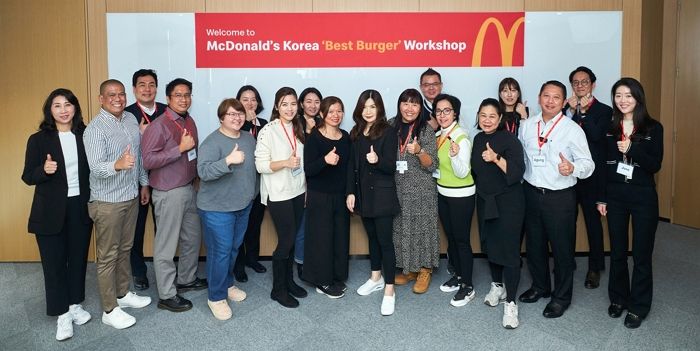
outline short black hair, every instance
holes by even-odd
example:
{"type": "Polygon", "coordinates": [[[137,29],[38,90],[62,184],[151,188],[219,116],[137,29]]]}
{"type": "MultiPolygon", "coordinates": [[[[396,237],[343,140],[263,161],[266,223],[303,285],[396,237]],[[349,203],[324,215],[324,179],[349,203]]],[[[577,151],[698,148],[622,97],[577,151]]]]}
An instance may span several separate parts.
{"type": "Polygon", "coordinates": [[[170,95],[176,86],[181,85],[186,85],[189,89],[191,93],[192,89],[192,83],[189,81],[183,78],[177,78],[167,84],[165,94],[166,92],[166,96],[170,96],[170,95]]]}
{"type": "Polygon", "coordinates": [[[541,85],[540,91],[538,95],[538,96],[541,95],[544,89],[547,85],[551,85],[559,87],[562,91],[563,96],[562,96],[564,100],[566,100],[567,92],[566,86],[562,83],[560,81],[554,80],[550,80],[541,85]]]}
{"type": "Polygon", "coordinates": [[[431,68],[428,68],[427,70],[422,73],[419,80],[420,83],[425,76],[430,76],[434,75],[438,77],[439,81],[442,82],[441,75],[440,73],[439,73],[435,70],[431,68]]]}
{"type": "Polygon", "coordinates": [[[583,66],[579,66],[570,73],[569,78],[569,82],[572,83],[573,81],[573,77],[576,73],[581,72],[586,73],[589,77],[591,83],[595,83],[597,79],[595,75],[592,71],[592,70],[587,67],[583,66]]]}
{"type": "Polygon", "coordinates": [[[140,69],[134,73],[132,77],[132,87],[136,87],[137,82],[138,78],[146,76],[152,76],[154,80],[157,88],[158,84],[158,80],[157,75],[155,71],[151,69],[140,69]]]}
{"type": "Polygon", "coordinates": [[[447,100],[451,105],[455,115],[455,121],[459,121],[460,112],[461,108],[461,101],[457,97],[447,94],[439,94],[434,98],[432,106],[432,115],[436,117],[437,105],[438,101],[447,100]]]}

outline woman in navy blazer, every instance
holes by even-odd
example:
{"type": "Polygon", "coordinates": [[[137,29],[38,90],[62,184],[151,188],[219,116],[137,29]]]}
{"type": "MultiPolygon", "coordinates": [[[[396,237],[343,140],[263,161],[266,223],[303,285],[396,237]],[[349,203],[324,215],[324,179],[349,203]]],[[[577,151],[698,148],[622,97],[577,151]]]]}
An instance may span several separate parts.
{"type": "Polygon", "coordinates": [[[36,185],[28,225],[28,231],[35,234],[40,253],[44,275],[47,307],[47,316],[58,316],[56,340],[62,341],[73,336],[73,324],[81,325],[89,321],[92,316],[79,305],[84,299],[86,266],[92,223],[87,211],[87,203],[90,197],[89,172],[83,141],[84,124],[78,100],[70,90],[59,88],[50,93],[43,106],[43,119],[37,132],[29,137],[22,179],[27,185],[36,185]]]}

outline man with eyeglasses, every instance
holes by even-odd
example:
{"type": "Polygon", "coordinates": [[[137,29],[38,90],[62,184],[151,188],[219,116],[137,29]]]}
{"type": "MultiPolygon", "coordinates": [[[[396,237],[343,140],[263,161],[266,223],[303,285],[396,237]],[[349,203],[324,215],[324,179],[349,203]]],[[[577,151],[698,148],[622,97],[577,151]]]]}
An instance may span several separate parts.
{"type": "Polygon", "coordinates": [[[99,99],[102,108],[85,130],[83,138],[90,171],[90,200],[88,204],[88,212],[94,223],[97,260],[96,264],[98,285],[103,312],[102,322],[117,329],[127,328],[135,324],[136,319],[121,308],[143,308],[152,302],[149,296],[139,296],[129,291],[130,279],[129,254],[132,244],[139,203],[148,203],[148,193],[139,192],[139,183],[143,189],[148,186],[148,177],[141,163],[139,130],[137,121],[131,113],[125,112],[126,98],[124,85],[118,80],[110,79],[101,83],[99,99]]]}
{"type": "Polygon", "coordinates": [[[603,234],[603,230],[599,213],[596,208],[596,202],[601,199],[600,192],[603,186],[603,173],[605,169],[605,135],[609,128],[612,115],[611,107],[601,102],[591,94],[596,85],[596,76],[590,69],[582,65],[570,73],[569,78],[573,92],[564,109],[565,114],[578,124],[584,130],[592,158],[595,164],[595,169],[591,177],[579,181],[576,185],[577,202],[580,206],[584,216],[589,246],[589,256],[588,269],[584,283],[585,288],[594,289],[599,286],[600,278],[600,271],[605,270],[603,234]]]}
{"type": "Polygon", "coordinates": [[[435,117],[432,113],[432,107],[433,101],[438,95],[442,93],[442,82],[440,73],[429,67],[426,71],[421,74],[420,79],[420,88],[424,98],[421,114],[421,118],[427,120],[429,125],[437,132],[440,128],[435,117]]]}
{"type": "Polygon", "coordinates": [[[146,128],[142,140],[143,159],[144,167],[150,171],[149,180],[153,189],[152,198],[155,208],[156,224],[159,229],[154,241],[154,268],[159,297],[158,308],[176,312],[183,312],[192,308],[192,302],[178,294],[188,291],[205,289],[207,285],[206,279],[196,277],[201,239],[201,226],[196,207],[197,147],[198,143],[196,123],[188,113],[192,97],[192,83],[182,78],[177,78],[166,85],[166,93],[168,105],[164,113],[146,128]],[[179,263],[177,269],[173,260],[179,244],[179,263]]]}
{"type": "MultiPolygon", "coordinates": [[[[132,79],[133,92],[136,102],[126,107],[125,110],[133,114],[138,122],[141,133],[142,134],[149,124],[166,111],[166,105],[155,101],[157,92],[158,81],[156,71],[149,69],[140,69],[133,74],[132,79]]],[[[137,218],[133,244],[130,255],[131,266],[131,270],[133,278],[133,285],[136,290],[145,290],[149,288],[149,282],[147,276],[147,268],[144,261],[143,250],[144,236],[149,204],[140,204],[137,218]]],[[[155,224],[155,216],[152,202],[149,201],[152,207],[154,222],[155,224]]],[[[151,192],[150,186],[141,190],[151,192]]],[[[158,227],[154,226],[154,231],[158,227]]]]}

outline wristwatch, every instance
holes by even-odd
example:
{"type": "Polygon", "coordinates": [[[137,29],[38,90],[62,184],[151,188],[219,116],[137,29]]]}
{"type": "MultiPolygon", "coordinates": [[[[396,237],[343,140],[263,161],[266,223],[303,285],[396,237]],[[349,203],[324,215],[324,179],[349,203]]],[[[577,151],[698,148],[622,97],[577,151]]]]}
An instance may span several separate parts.
{"type": "Polygon", "coordinates": [[[496,155],[496,160],[499,161],[501,160],[501,155],[499,154],[496,155]]]}

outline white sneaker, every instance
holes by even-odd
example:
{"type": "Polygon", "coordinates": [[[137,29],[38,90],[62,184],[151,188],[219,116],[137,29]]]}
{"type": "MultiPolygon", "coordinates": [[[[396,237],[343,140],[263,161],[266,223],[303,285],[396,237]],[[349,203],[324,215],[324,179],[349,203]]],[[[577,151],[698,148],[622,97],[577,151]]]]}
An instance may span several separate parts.
{"type": "Polygon", "coordinates": [[[89,313],[83,309],[81,304],[74,304],[70,306],[69,307],[69,312],[72,316],[73,320],[73,323],[77,325],[82,325],[88,322],[91,318],[91,317],[90,313],[89,313]]]}
{"type": "Polygon", "coordinates": [[[246,299],[247,295],[244,291],[235,286],[232,286],[228,288],[228,298],[233,301],[236,302],[240,302],[246,299]]]}
{"type": "Polygon", "coordinates": [[[124,296],[120,300],[118,297],[117,302],[119,307],[126,308],[143,308],[151,303],[151,298],[148,296],[140,296],[130,291],[124,296]]]}
{"type": "Polygon", "coordinates": [[[135,324],[136,322],[135,318],[122,310],[120,307],[116,307],[109,313],[103,312],[102,318],[102,322],[117,329],[124,329],[129,327],[135,324]]]}
{"type": "Polygon", "coordinates": [[[368,279],[364,284],[357,289],[357,293],[362,296],[366,296],[372,293],[373,292],[383,290],[385,286],[385,282],[382,276],[378,281],[373,281],[372,279],[368,279]]]}
{"type": "Polygon", "coordinates": [[[519,326],[518,311],[518,307],[513,300],[510,302],[504,303],[504,312],[502,322],[503,327],[507,329],[514,329],[519,326]]]}
{"type": "Polygon", "coordinates": [[[491,287],[489,293],[485,296],[484,303],[489,306],[496,307],[498,304],[506,299],[506,290],[502,283],[491,282],[491,287]]]}
{"type": "Polygon", "coordinates": [[[384,316],[389,316],[393,314],[395,309],[395,292],[393,296],[388,296],[384,295],[383,298],[381,306],[381,315],[384,316]]]}
{"type": "Polygon", "coordinates": [[[222,299],[224,300],[214,301],[208,300],[207,302],[210,309],[215,318],[219,320],[229,320],[232,316],[232,311],[226,299],[222,299]]]}
{"type": "Polygon", "coordinates": [[[56,340],[61,341],[68,340],[66,339],[72,338],[73,334],[73,317],[70,311],[58,316],[57,325],[56,340]]]}

